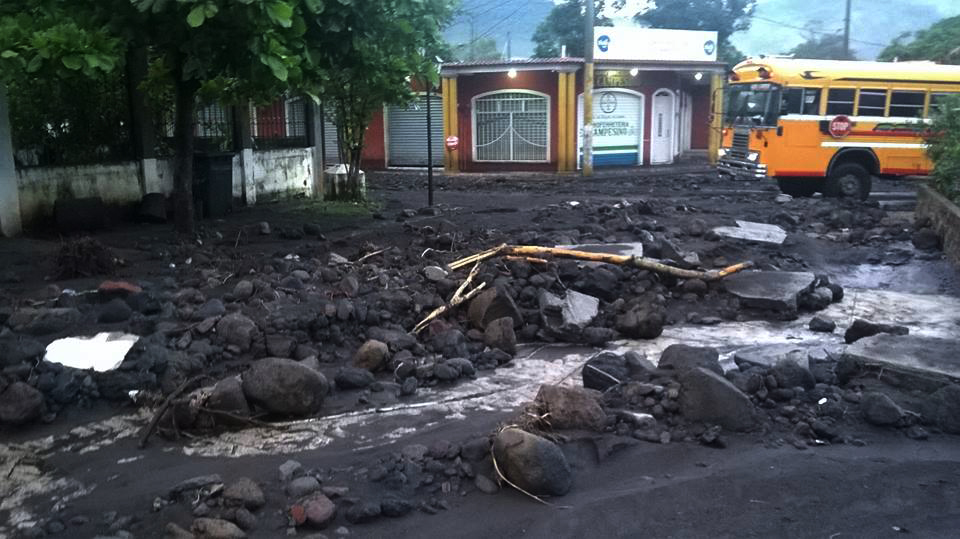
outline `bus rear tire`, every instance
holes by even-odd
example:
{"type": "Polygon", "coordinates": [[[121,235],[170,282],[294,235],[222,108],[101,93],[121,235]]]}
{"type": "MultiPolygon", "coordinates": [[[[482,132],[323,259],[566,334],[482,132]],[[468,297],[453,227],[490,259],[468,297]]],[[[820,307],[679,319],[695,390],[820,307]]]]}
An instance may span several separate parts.
{"type": "Polygon", "coordinates": [[[821,187],[820,182],[812,178],[777,178],[778,185],[782,193],[789,195],[796,198],[812,197],[821,187]]]}
{"type": "Polygon", "coordinates": [[[872,180],[868,171],[861,165],[854,163],[846,163],[836,167],[826,180],[823,191],[824,196],[837,198],[841,197],[854,198],[861,200],[867,200],[872,187],[872,180]]]}

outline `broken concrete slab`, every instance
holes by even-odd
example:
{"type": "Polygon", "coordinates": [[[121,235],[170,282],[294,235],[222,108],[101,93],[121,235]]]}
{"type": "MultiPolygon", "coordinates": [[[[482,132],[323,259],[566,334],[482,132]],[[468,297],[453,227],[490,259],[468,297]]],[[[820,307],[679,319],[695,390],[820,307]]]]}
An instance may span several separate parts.
{"type": "Polygon", "coordinates": [[[682,414],[689,420],[716,423],[727,429],[742,431],[752,428],[755,424],[754,407],[749,397],[720,375],[701,367],[697,367],[683,374],[680,380],[683,388],[680,395],[680,405],[682,414]]]}
{"type": "Polygon", "coordinates": [[[809,369],[808,348],[787,343],[785,344],[778,344],[754,346],[737,350],[734,354],[734,360],[738,367],[751,366],[758,366],[766,368],[772,368],[782,361],[790,361],[796,363],[804,368],[809,369]]]}
{"type": "Polygon", "coordinates": [[[815,274],[808,272],[760,271],[742,272],[729,276],[722,281],[727,291],[739,298],[743,306],[761,309],[793,312],[797,311],[797,297],[801,292],[811,289],[816,279],[815,274]]]}
{"type": "Polygon", "coordinates": [[[565,297],[561,309],[562,320],[565,327],[574,327],[581,330],[588,325],[596,318],[599,308],[599,299],[595,297],[570,290],[565,297]]]}
{"type": "Polygon", "coordinates": [[[960,365],[955,361],[960,355],[960,340],[910,335],[901,335],[879,334],[871,337],[866,337],[847,347],[843,359],[856,361],[867,367],[882,367],[901,371],[940,375],[956,380],[960,380],[960,365]]]}
{"type": "Polygon", "coordinates": [[[785,230],[779,226],[769,224],[737,220],[737,227],[724,226],[714,228],[713,232],[720,236],[731,238],[779,245],[783,243],[786,238],[787,234],[785,230]]]}

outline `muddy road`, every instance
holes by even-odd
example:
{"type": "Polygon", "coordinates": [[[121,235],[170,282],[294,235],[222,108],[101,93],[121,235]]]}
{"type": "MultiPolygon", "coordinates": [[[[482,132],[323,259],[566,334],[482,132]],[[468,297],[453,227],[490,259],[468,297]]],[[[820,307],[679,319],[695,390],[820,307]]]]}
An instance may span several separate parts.
{"type": "Polygon", "coordinates": [[[773,183],[723,181],[698,166],[653,171],[604,173],[590,180],[538,175],[437,177],[434,209],[426,209],[426,176],[412,171],[371,174],[369,209],[290,201],[238,210],[226,220],[206,222],[197,239],[175,238],[167,225],[128,224],[95,234],[94,239],[122,262],[110,273],[56,279],[65,240],[50,234],[0,242],[5,351],[42,347],[59,338],[114,330],[142,338],[117,372],[86,376],[43,364],[36,351],[4,362],[4,387],[20,380],[43,393],[43,414],[19,426],[0,425],[1,537],[231,537],[243,527],[247,537],[636,537],[821,537],[954,536],[960,524],[960,445],[949,401],[930,413],[929,397],[960,380],[960,366],[947,358],[935,371],[909,360],[880,369],[861,359],[857,376],[839,381],[834,367],[863,346],[846,342],[844,332],[857,318],[908,329],[908,338],[954,350],[960,329],[960,275],[936,249],[922,249],[912,211],[916,189],[910,181],[876,180],[870,201],[782,198],[773,183]],[[558,429],[554,434],[573,474],[570,493],[541,503],[495,481],[488,437],[504,425],[522,422],[543,383],[583,389],[585,363],[635,357],[654,364],[672,344],[715,350],[717,366],[759,414],[751,429],[722,428],[722,444],[709,435],[713,421],[690,421],[682,397],[690,388],[680,375],[651,370],[642,381],[664,399],[624,403],[605,391],[606,426],[592,432],[558,429]],[[518,319],[513,343],[493,342],[462,308],[411,340],[402,334],[450,296],[467,272],[446,273],[446,263],[502,243],[552,246],[619,245],[686,268],[713,270],[748,260],[769,275],[812,275],[790,308],[753,307],[723,285],[553,260],[545,267],[520,261],[488,262],[479,279],[513,297],[518,319]],[[257,402],[252,420],[229,425],[202,423],[161,428],[142,450],[137,444],[164,396],[197,373],[211,376],[204,384],[244,374],[263,357],[289,358],[321,374],[330,390],[318,411],[305,414],[262,413],[274,403],[257,402]],[[575,290],[600,300],[587,327],[551,328],[543,309],[544,292],[561,296],[575,290]],[[775,380],[748,357],[769,355],[772,345],[800,351],[812,374],[806,391],[775,380]],[[716,231],[739,221],[775,225],[786,235],[781,243],[733,238],[716,231]],[[118,305],[96,290],[106,278],[138,286],[126,318],[103,315],[118,305]],[[348,372],[364,342],[380,337],[387,344],[386,366],[348,372]],[[262,500],[239,509],[222,493],[243,476],[258,484],[262,500]],[[877,392],[891,397],[899,415],[887,424],[871,420],[862,399],[877,392]],[[642,337],[625,319],[641,316],[647,303],[657,307],[658,332],[642,337]],[[656,417],[655,437],[625,424],[638,413],[656,417]],[[813,293],[829,284],[843,292],[817,305],[813,293]],[[77,309],[78,317],[62,324],[48,321],[65,313],[36,310],[77,309]],[[836,324],[835,332],[811,331],[814,316],[836,324]],[[337,506],[331,517],[311,497],[315,491],[337,506]],[[141,294],[156,300],[156,307],[136,308],[141,294]],[[458,365],[451,379],[437,366],[458,365]],[[761,386],[746,389],[756,370],[761,386]],[[236,529],[202,527],[236,522],[236,529]]]}

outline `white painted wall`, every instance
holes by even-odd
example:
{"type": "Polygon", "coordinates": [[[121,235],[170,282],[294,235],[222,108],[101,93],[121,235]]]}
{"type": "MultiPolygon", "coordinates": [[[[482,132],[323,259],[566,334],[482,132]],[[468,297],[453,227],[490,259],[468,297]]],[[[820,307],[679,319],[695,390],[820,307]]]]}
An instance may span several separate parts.
{"type": "Polygon", "coordinates": [[[257,198],[274,199],[291,197],[301,195],[310,196],[313,190],[313,162],[314,156],[311,148],[298,148],[253,152],[253,175],[257,198]]]}

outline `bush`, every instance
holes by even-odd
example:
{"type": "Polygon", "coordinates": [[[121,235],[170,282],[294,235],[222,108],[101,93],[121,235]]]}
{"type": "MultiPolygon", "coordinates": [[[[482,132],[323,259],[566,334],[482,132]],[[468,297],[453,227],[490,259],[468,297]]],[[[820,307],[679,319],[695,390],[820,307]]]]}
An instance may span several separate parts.
{"type": "Polygon", "coordinates": [[[936,108],[933,112],[933,121],[927,140],[927,152],[934,164],[933,175],[933,182],[936,189],[955,203],[960,203],[960,96],[952,96],[936,108]]]}

